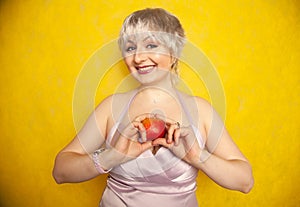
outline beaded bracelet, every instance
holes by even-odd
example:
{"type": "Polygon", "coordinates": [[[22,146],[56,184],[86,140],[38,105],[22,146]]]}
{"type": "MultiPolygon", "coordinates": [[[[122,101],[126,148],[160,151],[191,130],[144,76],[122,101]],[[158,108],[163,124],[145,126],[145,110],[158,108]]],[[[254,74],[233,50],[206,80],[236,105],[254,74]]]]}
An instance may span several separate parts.
{"type": "Polygon", "coordinates": [[[112,169],[106,170],[104,170],[101,166],[99,161],[99,157],[98,157],[100,153],[101,153],[106,150],[104,149],[106,148],[101,148],[97,150],[96,150],[93,154],[92,156],[95,167],[100,174],[103,174],[108,172],[112,169]]]}

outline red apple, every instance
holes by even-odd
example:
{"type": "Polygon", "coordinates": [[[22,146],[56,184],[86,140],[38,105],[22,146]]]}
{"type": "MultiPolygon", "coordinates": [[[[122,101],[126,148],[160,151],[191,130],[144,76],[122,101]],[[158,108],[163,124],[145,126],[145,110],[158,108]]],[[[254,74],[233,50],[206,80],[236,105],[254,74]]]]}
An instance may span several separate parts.
{"type": "Polygon", "coordinates": [[[164,121],[158,118],[145,118],[142,122],[146,130],[146,135],[147,141],[149,141],[153,140],[157,138],[161,138],[165,137],[166,130],[165,123],[164,121]]]}

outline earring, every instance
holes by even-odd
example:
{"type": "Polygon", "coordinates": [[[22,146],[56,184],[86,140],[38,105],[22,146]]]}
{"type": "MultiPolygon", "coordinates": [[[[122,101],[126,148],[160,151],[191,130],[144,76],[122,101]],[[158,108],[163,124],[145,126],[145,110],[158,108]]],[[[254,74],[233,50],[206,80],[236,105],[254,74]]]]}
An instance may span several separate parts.
{"type": "Polygon", "coordinates": [[[173,70],[175,66],[176,68],[177,63],[177,60],[176,60],[172,63],[171,67],[173,70]]]}

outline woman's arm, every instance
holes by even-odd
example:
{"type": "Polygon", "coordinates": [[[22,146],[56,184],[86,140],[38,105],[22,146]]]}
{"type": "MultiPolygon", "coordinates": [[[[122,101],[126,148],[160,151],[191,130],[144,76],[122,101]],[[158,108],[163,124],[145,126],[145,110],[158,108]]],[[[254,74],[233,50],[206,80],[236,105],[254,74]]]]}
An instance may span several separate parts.
{"type": "Polygon", "coordinates": [[[201,99],[198,99],[199,113],[199,117],[204,120],[204,125],[206,133],[206,142],[205,149],[201,151],[200,158],[202,159],[195,159],[192,164],[196,167],[201,170],[217,183],[222,186],[229,189],[236,190],[240,191],[244,193],[248,193],[252,189],[254,182],[252,174],[252,169],[249,162],[239,149],[230,136],[225,127],[223,122],[217,113],[210,104],[205,101],[201,99]]]}
{"type": "Polygon", "coordinates": [[[93,178],[99,174],[95,168],[91,155],[95,150],[100,148],[100,146],[104,143],[106,135],[107,124],[108,116],[110,108],[110,98],[107,98],[101,103],[89,117],[83,127],[78,133],[75,137],[65,148],[60,151],[56,157],[53,172],[53,176],[57,183],[76,182],[80,182],[88,180],[93,178]]]}
{"type": "Polygon", "coordinates": [[[98,161],[98,165],[102,168],[101,172],[96,169],[92,156],[93,152],[101,147],[106,138],[106,134],[108,127],[108,120],[112,113],[112,105],[111,100],[109,97],[97,107],[95,111],[89,118],[81,130],[70,144],[69,144],[57,155],[53,171],[53,176],[57,183],[82,182],[93,178],[107,170],[130,160],[134,159],[142,153],[152,147],[152,141],[146,141],[142,143],[138,141],[140,134],[138,133],[146,133],[142,123],[135,121],[129,124],[121,131],[117,130],[114,136],[116,138],[113,143],[110,143],[110,148],[104,150],[104,151],[97,155],[98,161]]]}
{"type": "Polygon", "coordinates": [[[248,193],[252,189],[254,181],[252,175],[252,170],[250,165],[247,161],[239,159],[228,159],[220,157],[214,154],[211,154],[208,159],[204,162],[193,163],[194,166],[201,170],[213,180],[221,186],[232,190],[236,190],[240,191],[244,193],[248,193]]]}
{"type": "Polygon", "coordinates": [[[225,188],[236,190],[246,193],[250,191],[253,185],[252,169],[249,163],[230,137],[221,119],[209,103],[204,100],[199,98],[197,102],[199,124],[198,128],[205,144],[204,148],[202,149],[197,139],[191,126],[178,128],[176,124],[169,123],[168,134],[167,139],[163,138],[160,138],[153,141],[153,146],[162,145],[168,148],[179,158],[185,161],[196,168],[203,171],[207,175],[214,181],[225,188]],[[204,130],[199,130],[204,128],[204,130]]]}
{"type": "Polygon", "coordinates": [[[95,167],[93,162],[91,156],[81,149],[79,153],[78,149],[82,148],[77,137],[75,137],[71,143],[56,156],[55,163],[53,170],[53,176],[55,180],[58,184],[65,183],[73,183],[82,182],[91,179],[95,177],[99,174],[95,167]]]}

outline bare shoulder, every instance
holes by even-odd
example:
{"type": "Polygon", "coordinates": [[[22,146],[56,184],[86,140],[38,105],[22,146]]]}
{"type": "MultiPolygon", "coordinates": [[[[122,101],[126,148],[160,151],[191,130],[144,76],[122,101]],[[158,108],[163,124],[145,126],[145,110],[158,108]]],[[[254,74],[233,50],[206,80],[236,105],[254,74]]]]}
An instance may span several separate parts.
{"type": "Polygon", "coordinates": [[[129,101],[131,97],[133,92],[131,91],[129,91],[129,92],[113,94],[105,98],[100,102],[96,108],[96,113],[101,114],[105,114],[107,117],[118,116],[119,114],[122,110],[125,105],[129,101]]]}
{"type": "Polygon", "coordinates": [[[210,102],[203,98],[202,97],[194,96],[195,101],[196,101],[199,106],[199,109],[202,109],[206,111],[208,110],[212,110],[212,104],[211,106],[210,102]]]}
{"type": "Polygon", "coordinates": [[[110,107],[115,103],[119,103],[127,100],[130,94],[130,92],[126,92],[128,93],[117,93],[110,95],[105,98],[98,104],[96,108],[106,107],[110,107]]]}

